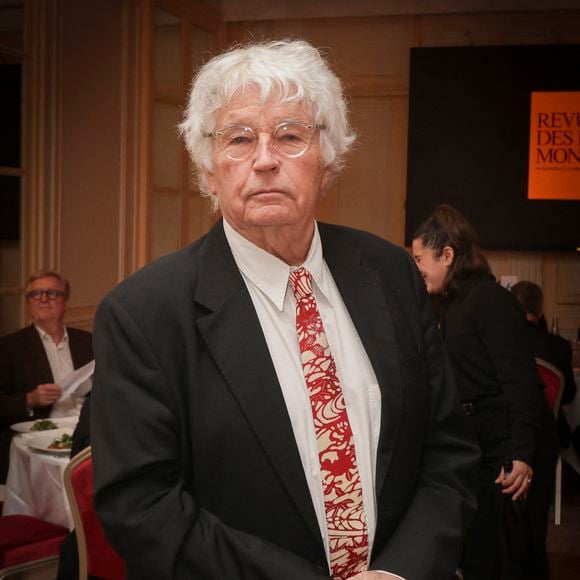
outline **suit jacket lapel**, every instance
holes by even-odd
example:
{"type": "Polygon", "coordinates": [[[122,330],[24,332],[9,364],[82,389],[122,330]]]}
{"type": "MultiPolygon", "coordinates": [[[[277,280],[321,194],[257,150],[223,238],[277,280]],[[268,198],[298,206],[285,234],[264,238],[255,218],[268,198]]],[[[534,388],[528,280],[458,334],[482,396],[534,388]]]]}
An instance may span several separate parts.
{"type": "Polygon", "coordinates": [[[34,325],[29,325],[27,335],[27,341],[29,346],[26,350],[26,368],[34,368],[36,377],[37,384],[48,383],[54,382],[54,379],[47,355],[40,335],[34,325]]]}
{"type": "Polygon", "coordinates": [[[195,321],[208,347],[259,440],[289,494],[293,499],[316,540],[323,550],[321,536],[286,407],[260,324],[249,294],[233,258],[223,230],[221,222],[210,231],[204,242],[204,247],[200,254],[200,279],[194,299],[208,310],[208,314],[195,321]]]}
{"type": "Polygon", "coordinates": [[[77,369],[82,366],[81,362],[86,355],[81,352],[81,346],[76,340],[72,339],[70,330],[68,330],[69,342],[69,348],[71,353],[71,357],[73,364],[73,368],[77,369]]]}
{"type": "Polygon", "coordinates": [[[399,428],[402,397],[399,373],[400,349],[396,336],[388,300],[377,269],[365,264],[361,253],[357,248],[342,242],[336,232],[323,224],[319,224],[324,256],[367,353],[378,380],[381,392],[381,427],[377,455],[376,492],[379,497],[388,469],[399,428]]]}

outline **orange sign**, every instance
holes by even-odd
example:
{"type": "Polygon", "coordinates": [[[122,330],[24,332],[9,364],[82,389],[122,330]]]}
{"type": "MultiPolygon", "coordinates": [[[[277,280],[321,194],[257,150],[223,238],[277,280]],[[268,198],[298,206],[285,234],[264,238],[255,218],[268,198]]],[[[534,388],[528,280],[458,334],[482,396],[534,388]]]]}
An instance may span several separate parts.
{"type": "Polygon", "coordinates": [[[531,112],[529,158],[528,199],[580,200],[580,92],[532,92],[531,97],[531,112]]]}

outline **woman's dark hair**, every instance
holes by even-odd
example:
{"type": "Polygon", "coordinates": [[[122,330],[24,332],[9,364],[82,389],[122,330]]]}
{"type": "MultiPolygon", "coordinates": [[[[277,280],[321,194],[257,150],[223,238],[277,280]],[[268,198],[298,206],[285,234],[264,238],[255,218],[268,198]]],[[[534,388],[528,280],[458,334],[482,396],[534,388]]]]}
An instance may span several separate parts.
{"type": "Polygon", "coordinates": [[[448,270],[444,283],[444,295],[455,287],[456,282],[476,274],[491,274],[491,270],[487,261],[480,248],[476,232],[466,218],[457,209],[445,204],[437,206],[433,214],[422,223],[413,235],[413,239],[420,239],[424,247],[432,249],[436,257],[441,257],[444,248],[448,246],[452,248],[454,252],[453,262],[448,270]]]}

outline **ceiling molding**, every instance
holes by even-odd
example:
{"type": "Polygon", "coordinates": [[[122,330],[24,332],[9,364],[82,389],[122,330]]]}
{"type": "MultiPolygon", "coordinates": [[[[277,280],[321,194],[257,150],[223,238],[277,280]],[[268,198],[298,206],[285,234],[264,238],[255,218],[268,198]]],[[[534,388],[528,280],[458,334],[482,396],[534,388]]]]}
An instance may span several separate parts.
{"type": "Polygon", "coordinates": [[[221,0],[221,8],[225,22],[324,18],[425,15],[505,12],[516,12],[580,10],[578,0],[440,0],[436,2],[428,0],[335,0],[221,0]]]}

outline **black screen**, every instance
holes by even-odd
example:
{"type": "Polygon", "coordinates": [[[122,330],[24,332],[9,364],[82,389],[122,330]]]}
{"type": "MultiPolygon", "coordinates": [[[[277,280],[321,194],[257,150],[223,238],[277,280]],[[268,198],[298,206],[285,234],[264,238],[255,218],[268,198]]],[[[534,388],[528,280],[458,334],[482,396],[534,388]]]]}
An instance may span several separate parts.
{"type": "Polygon", "coordinates": [[[448,203],[460,210],[473,224],[485,249],[574,251],[580,244],[580,201],[527,200],[531,91],[580,91],[580,45],[546,46],[416,48],[411,50],[408,169],[406,212],[406,243],[410,244],[414,231],[439,203],[448,203]]]}

